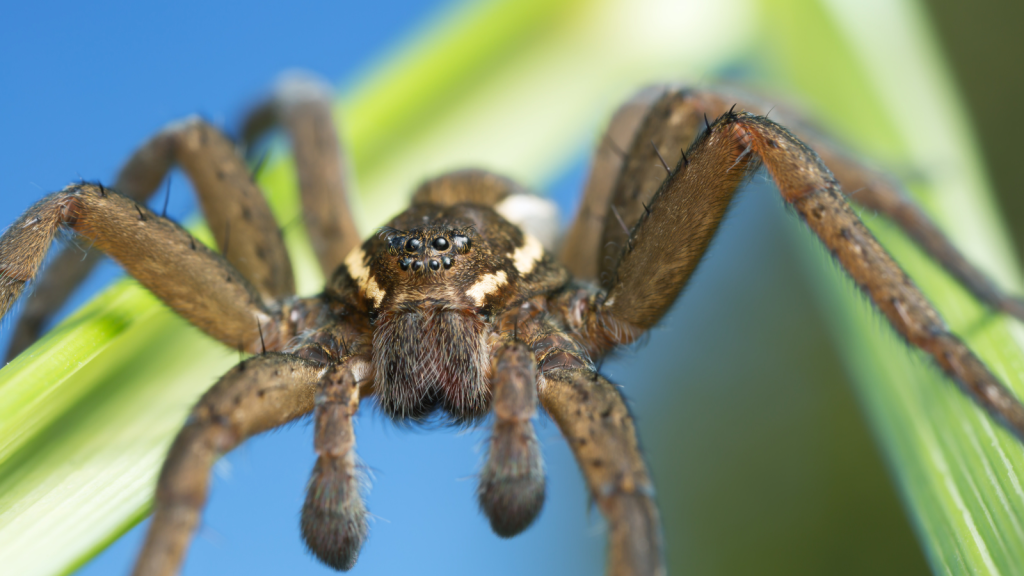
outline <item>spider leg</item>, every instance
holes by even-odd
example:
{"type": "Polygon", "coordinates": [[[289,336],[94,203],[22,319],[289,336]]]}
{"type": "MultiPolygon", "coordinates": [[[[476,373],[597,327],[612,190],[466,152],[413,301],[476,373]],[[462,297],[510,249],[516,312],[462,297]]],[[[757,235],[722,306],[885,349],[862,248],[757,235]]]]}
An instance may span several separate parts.
{"type": "Polygon", "coordinates": [[[1024,439],[1024,408],[959,339],[950,333],[937,311],[870,233],[845,200],[838,183],[817,155],[788,131],[765,117],[727,112],[706,129],[687,152],[688,161],[681,161],[659,188],[622,247],[620,260],[605,298],[592,298],[584,332],[594,353],[602,354],[617,342],[629,342],[658,321],[687,282],[713,235],[731,198],[751,168],[762,162],[776,183],[783,198],[792,205],[894,327],[911,344],[931,355],[940,367],[980,405],[1024,439]]]}
{"type": "Polygon", "coordinates": [[[227,373],[201,398],[172,445],[159,477],[152,521],[133,573],[134,576],[170,576],[177,573],[207,497],[210,469],[217,459],[251,436],[289,422],[313,410],[317,384],[328,370],[327,366],[286,354],[268,353],[244,361],[227,373]]]}
{"type": "Polygon", "coordinates": [[[354,566],[368,530],[365,505],[360,494],[360,474],[357,469],[353,420],[360,403],[360,388],[370,368],[369,358],[354,357],[339,365],[332,366],[325,377],[315,397],[315,447],[318,457],[307,488],[307,496],[301,512],[301,530],[307,546],[323,562],[338,570],[348,570],[354,566]]]}
{"type": "MultiPolygon", "coordinates": [[[[254,284],[266,303],[294,293],[291,265],[279,233],[266,233],[278,227],[262,194],[249,177],[248,168],[235,152],[232,143],[213,127],[198,118],[170,125],[138,149],[123,167],[113,188],[139,203],[144,203],[151,197],[174,163],[180,165],[194,184],[204,212],[225,257],[243,276],[254,284]]],[[[46,322],[88,274],[100,259],[99,251],[87,248],[85,256],[77,249],[65,249],[60,252],[35,282],[35,289],[26,301],[6,357],[13,358],[36,340],[46,322]]]]}
{"type": "Polygon", "coordinates": [[[195,188],[207,221],[226,260],[254,285],[267,303],[295,294],[291,264],[276,222],[262,193],[252,180],[247,166],[236,152],[233,143],[215,128],[198,118],[191,118],[167,127],[137,150],[122,169],[117,182],[134,191],[147,191],[147,197],[157,188],[173,164],[177,164],[187,173],[195,188]]]}
{"type": "Polygon", "coordinates": [[[822,138],[809,137],[804,139],[819,155],[822,160],[832,171],[848,194],[848,198],[857,204],[887,217],[899,226],[907,235],[980,300],[994,309],[1005,312],[1024,321],[1024,300],[1007,294],[965,257],[922,209],[908,197],[896,183],[889,178],[865,166],[822,138]]]}
{"type": "Polygon", "coordinates": [[[598,280],[607,290],[614,275],[623,244],[629,239],[631,230],[650,206],[651,200],[666,175],[662,160],[673,166],[683,159],[682,148],[687,147],[705,126],[704,114],[714,119],[734,108],[758,114],[771,112],[813,149],[833,172],[843,189],[850,192],[848,199],[889,218],[936,261],[956,278],[980,300],[992,307],[1024,320],[1024,300],[1007,295],[961,253],[938,227],[892,180],[869,168],[812,128],[809,122],[791,110],[772,107],[750,95],[704,90],[680,90],[664,85],[645,88],[618,111],[597,151],[582,203],[559,258],[579,279],[598,280]]]}
{"type": "Polygon", "coordinates": [[[491,378],[492,392],[492,408],[495,420],[487,462],[481,472],[477,494],[481,508],[487,516],[495,533],[503,537],[511,537],[525,530],[533,521],[542,508],[545,497],[545,482],[543,461],[536,435],[531,421],[536,414],[537,399],[536,386],[536,365],[533,355],[523,342],[513,341],[499,347],[493,355],[491,378]]]}
{"type": "Polygon", "coordinates": [[[243,123],[242,138],[245,143],[253,143],[265,132],[278,124],[282,125],[291,139],[301,193],[303,219],[313,247],[325,277],[329,278],[351,250],[359,244],[360,236],[350,210],[348,191],[351,187],[348,168],[332,115],[332,99],[329,85],[311,76],[296,74],[284,77],[272,97],[252,110],[243,123]]]}
{"type": "Polygon", "coordinates": [[[553,368],[542,372],[538,382],[539,397],[542,405],[559,427],[576,457],[592,496],[608,523],[608,576],[649,576],[665,574],[662,552],[660,522],[653,496],[653,488],[641,454],[633,420],[619,392],[613,384],[587,366],[553,368]]]}
{"type": "Polygon", "coordinates": [[[601,238],[609,212],[614,186],[627,158],[626,151],[634,140],[643,120],[657,100],[670,88],[666,86],[648,86],[616,110],[594,154],[580,205],[562,245],[558,259],[577,279],[596,280],[599,274],[598,265],[602,252],[601,238]]]}
{"type": "Polygon", "coordinates": [[[253,352],[262,351],[261,330],[269,349],[280,347],[281,329],[274,314],[266,307],[256,289],[222,257],[209,249],[172,221],[158,216],[134,201],[112,190],[89,184],[70,186],[39,201],[0,236],[0,316],[5,315],[25,286],[35,275],[56,233],[63,225],[91,240],[97,248],[112,256],[135,278],[180,315],[213,337],[230,346],[253,352]]]}
{"type": "MultiPolygon", "coordinates": [[[[565,332],[562,323],[545,311],[549,306],[541,299],[526,302],[496,319],[498,330],[511,340],[498,348],[495,365],[493,405],[496,417],[496,436],[493,443],[519,441],[520,456],[525,462],[530,443],[514,438],[502,439],[497,437],[498,426],[509,421],[529,422],[527,415],[532,413],[533,398],[519,383],[534,370],[527,370],[524,364],[529,358],[535,361],[537,395],[544,409],[556,423],[574,454],[593,498],[608,523],[608,576],[661,576],[665,574],[659,516],[653,498],[653,488],[641,454],[634,424],[624,401],[615,386],[595,371],[587,352],[574,335],[565,332]]],[[[492,446],[491,459],[497,451],[492,446]]]]}

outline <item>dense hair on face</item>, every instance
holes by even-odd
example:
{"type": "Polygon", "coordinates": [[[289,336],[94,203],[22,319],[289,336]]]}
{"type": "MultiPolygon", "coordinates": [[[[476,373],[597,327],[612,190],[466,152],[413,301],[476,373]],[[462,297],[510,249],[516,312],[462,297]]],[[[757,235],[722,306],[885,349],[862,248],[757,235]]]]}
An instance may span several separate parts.
{"type": "Polygon", "coordinates": [[[385,413],[394,419],[421,421],[437,408],[443,409],[456,424],[471,421],[485,415],[490,401],[490,392],[487,382],[488,357],[486,343],[486,326],[478,315],[467,311],[439,306],[431,301],[402,306],[379,317],[373,337],[373,362],[376,372],[376,390],[379,404],[385,413]]]}

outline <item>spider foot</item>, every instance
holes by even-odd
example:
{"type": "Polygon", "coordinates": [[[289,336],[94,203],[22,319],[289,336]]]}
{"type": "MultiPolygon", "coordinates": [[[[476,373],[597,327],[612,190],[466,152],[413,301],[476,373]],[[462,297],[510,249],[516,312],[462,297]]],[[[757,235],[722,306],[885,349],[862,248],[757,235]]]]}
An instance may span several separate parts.
{"type": "Polygon", "coordinates": [[[477,496],[481,509],[489,519],[493,532],[502,537],[513,537],[528,528],[539,514],[545,499],[545,480],[542,459],[534,430],[530,422],[512,422],[497,422],[489,458],[481,473],[477,496]]]}
{"type": "Polygon", "coordinates": [[[355,565],[359,552],[367,534],[366,508],[359,493],[359,479],[349,458],[338,459],[320,457],[317,462],[312,474],[301,516],[301,530],[306,544],[312,553],[323,562],[336,570],[347,571],[355,565]]]}

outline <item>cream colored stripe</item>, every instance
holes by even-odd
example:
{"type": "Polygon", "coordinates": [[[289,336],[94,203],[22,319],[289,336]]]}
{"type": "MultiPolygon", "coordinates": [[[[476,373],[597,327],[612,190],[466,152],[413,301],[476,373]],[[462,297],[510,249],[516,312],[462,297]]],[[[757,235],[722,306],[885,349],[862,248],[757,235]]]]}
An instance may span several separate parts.
{"type": "Polygon", "coordinates": [[[514,251],[512,257],[514,265],[517,271],[524,277],[533,271],[536,264],[544,255],[544,248],[540,241],[532,235],[524,233],[524,243],[514,251]]]}

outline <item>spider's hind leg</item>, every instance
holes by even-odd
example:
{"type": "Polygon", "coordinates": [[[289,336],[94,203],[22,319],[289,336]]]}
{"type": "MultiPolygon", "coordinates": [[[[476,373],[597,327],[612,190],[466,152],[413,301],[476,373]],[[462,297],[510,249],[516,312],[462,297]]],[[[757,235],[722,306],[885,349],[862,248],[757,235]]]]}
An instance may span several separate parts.
{"type": "Polygon", "coordinates": [[[349,204],[351,181],[348,164],[339,139],[332,113],[331,86],[310,73],[293,71],[282,77],[271,97],[253,108],[243,122],[242,139],[246,146],[250,145],[266,132],[279,124],[284,128],[291,140],[301,195],[302,214],[311,243],[325,277],[329,278],[351,250],[359,244],[360,238],[349,204]]]}

